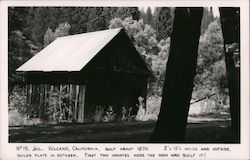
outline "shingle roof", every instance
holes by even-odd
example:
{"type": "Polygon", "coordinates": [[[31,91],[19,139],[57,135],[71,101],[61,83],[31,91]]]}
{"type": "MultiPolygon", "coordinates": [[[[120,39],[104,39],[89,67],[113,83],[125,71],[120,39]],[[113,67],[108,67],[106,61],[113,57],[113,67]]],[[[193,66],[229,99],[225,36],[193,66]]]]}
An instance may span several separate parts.
{"type": "Polygon", "coordinates": [[[41,71],[45,72],[56,71],[80,71],[94,56],[114,38],[122,29],[118,28],[119,29],[113,29],[94,32],[85,33],[76,35],[72,35],[63,37],[59,37],[29,60],[16,70],[19,71],[41,71]]]}

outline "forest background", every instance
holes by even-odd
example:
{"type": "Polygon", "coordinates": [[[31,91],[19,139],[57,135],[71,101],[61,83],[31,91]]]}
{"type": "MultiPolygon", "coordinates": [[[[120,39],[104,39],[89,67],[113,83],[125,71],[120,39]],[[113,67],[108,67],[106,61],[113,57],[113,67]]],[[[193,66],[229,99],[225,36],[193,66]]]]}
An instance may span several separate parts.
{"type": "MultiPolygon", "coordinates": [[[[124,27],[135,46],[147,64],[153,75],[149,80],[146,106],[147,110],[146,120],[156,120],[160,107],[162,90],[165,77],[165,72],[170,46],[170,39],[174,14],[174,8],[168,7],[164,7],[154,8],[154,12],[149,6],[146,10],[136,7],[10,7],[8,11],[8,67],[9,107],[19,112],[26,111],[25,115],[32,113],[26,109],[21,111],[20,108],[25,108],[25,96],[21,87],[24,82],[24,77],[23,73],[14,72],[16,69],[58,37],[63,36],[120,27],[124,27]]],[[[197,67],[197,73],[194,81],[194,85],[191,103],[198,101],[191,106],[189,114],[200,114],[205,115],[213,113],[229,112],[229,104],[225,64],[223,53],[223,40],[219,18],[214,16],[212,8],[204,8],[198,54],[197,67]]]]}

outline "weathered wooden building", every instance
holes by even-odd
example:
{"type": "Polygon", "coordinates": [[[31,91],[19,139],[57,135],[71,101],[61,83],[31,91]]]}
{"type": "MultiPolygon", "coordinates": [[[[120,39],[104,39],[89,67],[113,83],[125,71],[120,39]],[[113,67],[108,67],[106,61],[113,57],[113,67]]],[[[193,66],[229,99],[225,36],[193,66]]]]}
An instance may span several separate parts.
{"type": "Polygon", "coordinates": [[[113,29],[67,36],[58,38],[16,70],[26,72],[27,100],[32,106],[36,106],[39,111],[39,117],[45,119],[48,108],[52,107],[52,111],[60,113],[60,116],[69,117],[69,113],[73,121],[82,123],[91,118],[95,111],[97,106],[113,106],[115,112],[119,115],[122,107],[136,107],[138,96],[146,97],[147,79],[149,71],[144,61],[129,38],[124,29],[113,29]]]}

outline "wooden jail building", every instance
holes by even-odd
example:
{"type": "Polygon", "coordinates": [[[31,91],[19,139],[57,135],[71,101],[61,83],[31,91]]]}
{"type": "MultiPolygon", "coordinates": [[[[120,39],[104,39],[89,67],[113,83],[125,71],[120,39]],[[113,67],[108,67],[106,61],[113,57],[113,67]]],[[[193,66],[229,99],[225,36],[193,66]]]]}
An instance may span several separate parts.
{"type": "Polygon", "coordinates": [[[53,107],[52,111],[58,112],[65,117],[70,113],[72,122],[84,123],[90,120],[96,110],[96,106],[101,106],[106,107],[111,105],[118,116],[121,112],[122,107],[128,108],[133,107],[134,114],[136,114],[136,105],[140,96],[146,98],[147,90],[147,79],[150,74],[145,62],[136,49],[124,29],[120,28],[100,31],[60,37],[55,40],[29,60],[16,70],[25,73],[25,77],[27,96],[27,102],[36,107],[40,118],[45,119],[49,119],[46,115],[48,108],[53,107]]]}

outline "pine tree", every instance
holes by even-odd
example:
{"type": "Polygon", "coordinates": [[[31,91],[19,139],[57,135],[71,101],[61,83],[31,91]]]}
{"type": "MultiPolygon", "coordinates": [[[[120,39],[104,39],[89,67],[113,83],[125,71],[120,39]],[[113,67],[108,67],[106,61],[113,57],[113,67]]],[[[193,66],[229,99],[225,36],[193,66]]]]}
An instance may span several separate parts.
{"type": "Polygon", "coordinates": [[[214,19],[212,7],[211,6],[208,10],[208,8],[204,8],[202,21],[201,28],[201,34],[202,36],[205,32],[205,31],[208,27],[211,22],[213,22],[214,19]]]}
{"type": "Polygon", "coordinates": [[[25,18],[28,14],[28,9],[24,7],[9,7],[8,10],[8,32],[10,36],[10,32],[15,30],[19,30],[19,31],[23,32],[24,28],[26,24],[26,20],[25,18]]]}
{"type": "Polygon", "coordinates": [[[103,8],[99,7],[94,7],[89,9],[89,14],[87,26],[87,32],[102,30],[107,29],[107,25],[108,26],[105,20],[104,14],[105,15],[103,8]]]}
{"type": "Polygon", "coordinates": [[[119,7],[116,12],[117,17],[121,18],[122,19],[126,18],[127,17],[132,17],[133,20],[137,20],[137,21],[139,20],[141,16],[140,17],[140,12],[138,8],[139,7],[119,7]]]}
{"type": "Polygon", "coordinates": [[[69,34],[76,34],[83,33],[87,32],[87,25],[89,13],[88,12],[89,8],[85,7],[69,7],[67,8],[62,8],[62,15],[65,15],[62,17],[64,17],[60,23],[64,22],[68,22],[70,24],[71,28],[69,32],[69,34]]]}
{"type": "Polygon", "coordinates": [[[211,6],[210,8],[210,21],[213,21],[215,17],[214,18],[213,9],[211,6]]]}
{"type": "Polygon", "coordinates": [[[87,7],[38,7],[40,8],[32,7],[34,8],[29,8],[29,13],[26,19],[27,23],[25,27],[25,34],[29,36],[27,37],[37,44],[42,44],[43,47],[43,38],[46,32],[49,26],[52,30],[55,30],[58,25],[64,22],[68,22],[71,26],[71,28],[68,34],[72,34],[83,33],[87,31],[87,27],[88,17],[89,16],[87,7]]]}
{"type": "Polygon", "coordinates": [[[152,12],[150,7],[148,7],[146,13],[145,18],[145,22],[144,23],[149,25],[154,26],[153,23],[153,17],[152,12]]]}
{"type": "Polygon", "coordinates": [[[29,35],[28,38],[35,42],[38,46],[43,46],[43,40],[44,34],[46,31],[48,27],[52,28],[53,30],[53,26],[49,26],[49,9],[48,7],[37,7],[39,8],[34,7],[32,8],[30,8],[29,13],[26,19],[27,21],[27,25],[24,32],[25,34],[29,35]]]}
{"type": "Polygon", "coordinates": [[[173,18],[172,9],[169,7],[162,7],[160,8],[156,8],[155,15],[155,27],[157,35],[156,34],[157,38],[158,41],[162,39],[167,39],[171,34],[172,30],[172,26],[173,18]]]}

